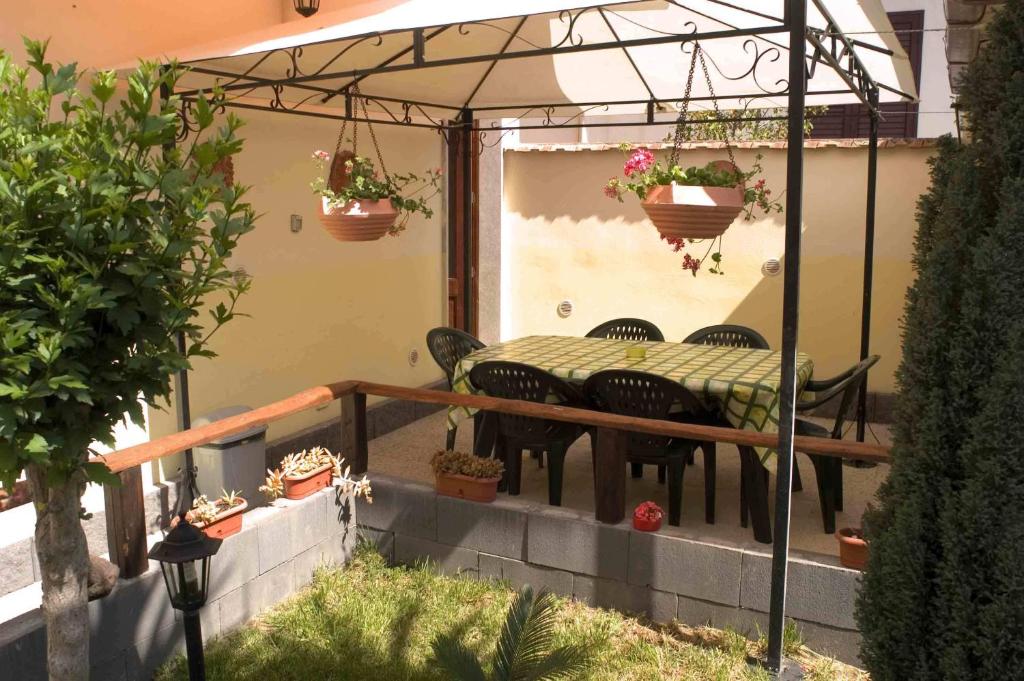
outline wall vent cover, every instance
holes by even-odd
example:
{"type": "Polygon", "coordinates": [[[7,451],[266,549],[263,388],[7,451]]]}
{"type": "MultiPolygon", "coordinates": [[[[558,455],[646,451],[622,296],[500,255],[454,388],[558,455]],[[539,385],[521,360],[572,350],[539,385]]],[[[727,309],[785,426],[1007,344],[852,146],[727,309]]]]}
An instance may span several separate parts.
{"type": "Polygon", "coordinates": [[[764,262],[761,269],[763,275],[772,277],[778,275],[782,270],[782,266],[779,260],[772,257],[764,262]]]}
{"type": "Polygon", "coordinates": [[[563,318],[567,318],[572,314],[574,307],[572,301],[568,300],[563,300],[558,304],[557,309],[557,313],[559,317],[563,318]]]}

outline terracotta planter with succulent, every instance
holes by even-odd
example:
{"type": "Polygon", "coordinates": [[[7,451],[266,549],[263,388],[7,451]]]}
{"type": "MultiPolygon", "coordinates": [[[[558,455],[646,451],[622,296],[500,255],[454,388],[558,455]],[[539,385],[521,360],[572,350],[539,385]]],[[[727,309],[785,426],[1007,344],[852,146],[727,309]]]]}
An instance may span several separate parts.
{"type": "Polygon", "coordinates": [[[258,488],[272,500],[282,497],[297,501],[331,485],[332,479],[336,479],[334,486],[344,492],[352,492],[356,496],[363,496],[372,504],[370,483],[365,475],[361,480],[355,480],[350,477],[350,467],[343,467],[344,459],[337,457],[324,447],[317,446],[310,449],[287,455],[282,461],[280,467],[268,473],[265,484],[258,488]]]}
{"type": "Polygon", "coordinates": [[[495,500],[498,484],[504,471],[503,463],[496,459],[479,457],[473,454],[454,451],[437,451],[431,462],[435,475],[435,486],[437,493],[446,496],[487,503],[495,500]]]}
{"type": "Polygon", "coordinates": [[[235,491],[222,491],[222,495],[218,499],[210,500],[203,494],[193,501],[192,509],[186,513],[186,520],[200,528],[209,537],[222,539],[239,532],[242,526],[243,513],[248,509],[247,501],[235,491]]]}
{"type": "Polygon", "coordinates": [[[869,545],[864,536],[863,529],[847,527],[838,529],[836,536],[839,543],[839,558],[842,565],[851,569],[862,570],[866,567],[868,556],[869,545]]]}

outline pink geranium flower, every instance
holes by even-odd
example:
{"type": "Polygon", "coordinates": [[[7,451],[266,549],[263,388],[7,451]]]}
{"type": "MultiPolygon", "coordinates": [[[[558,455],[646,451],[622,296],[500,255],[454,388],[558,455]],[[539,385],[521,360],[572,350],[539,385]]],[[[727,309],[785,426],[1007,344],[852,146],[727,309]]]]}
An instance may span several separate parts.
{"type": "Polygon", "coordinates": [[[321,161],[326,161],[330,158],[330,154],[323,150],[317,150],[313,152],[312,157],[314,160],[321,161]]]}
{"type": "Polygon", "coordinates": [[[654,155],[648,148],[639,148],[629,157],[624,165],[623,169],[624,175],[631,176],[637,173],[642,173],[647,171],[654,163],[654,155]]]}

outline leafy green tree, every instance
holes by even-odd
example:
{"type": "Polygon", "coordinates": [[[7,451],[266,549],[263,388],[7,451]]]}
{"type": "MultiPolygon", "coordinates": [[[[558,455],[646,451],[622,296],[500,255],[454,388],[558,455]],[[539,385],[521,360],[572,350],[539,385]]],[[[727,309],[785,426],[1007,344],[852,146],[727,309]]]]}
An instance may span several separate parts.
{"type": "Polygon", "coordinates": [[[53,66],[45,60],[46,45],[27,40],[28,66],[19,67],[0,51],[0,482],[9,487],[23,471],[29,480],[37,517],[35,535],[43,588],[43,607],[47,624],[49,672],[52,679],[88,678],[87,546],[80,520],[80,498],[86,482],[115,483],[104,464],[90,460],[92,442],[113,443],[113,428],[127,416],[142,424],[140,397],[152,405],[169,394],[172,372],[189,367],[191,357],[212,355],[206,344],[210,334],[234,316],[235,302],[248,286],[227,265],[239,237],[253,228],[254,214],[240,186],[227,186],[215,165],[243,147],[236,134],[241,122],[231,116],[216,130],[212,102],[200,97],[193,107],[199,132],[184,149],[173,147],[179,131],[178,100],[159,101],[160,86],[173,86],[182,71],[145,62],[127,76],[122,98],[114,72],[95,73],[83,94],[76,64],[53,66]],[[179,353],[175,338],[182,331],[188,340],[186,353],[179,353]],[[200,316],[212,295],[219,301],[207,310],[211,318],[202,324],[200,316]]]}
{"type": "Polygon", "coordinates": [[[875,681],[989,679],[1019,678],[1024,644],[1024,509],[1020,502],[1024,488],[1024,311],[1020,293],[1024,280],[1024,44],[1024,1],[1010,0],[989,26],[987,45],[961,81],[961,104],[970,140],[964,144],[944,139],[932,164],[932,188],[919,202],[915,265],[918,277],[908,293],[904,324],[903,359],[898,373],[900,405],[895,422],[892,471],[879,493],[879,506],[864,519],[872,548],[858,606],[858,617],[864,640],[862,655],[875,681]]]}
{"type": "Polygon", "coordinates": [[[552,648],[555,620],[555,600],[551,593],[542,592],[537,597],[528,585],[516,594],[509,608],[496,649],[491,660],[489,675],[474,653],[462,643],[448,635],[439,636],[432,644],[435,662],[446,677],[458,681],[555,681],[578,678],[586,666],[586,654],[582,647],[571,645],[552,648]]]}

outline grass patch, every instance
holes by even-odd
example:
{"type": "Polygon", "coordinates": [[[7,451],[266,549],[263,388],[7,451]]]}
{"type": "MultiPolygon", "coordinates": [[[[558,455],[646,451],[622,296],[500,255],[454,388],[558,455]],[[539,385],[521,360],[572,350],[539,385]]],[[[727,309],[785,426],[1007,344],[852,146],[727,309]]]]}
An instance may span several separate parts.
{"type": "MultiPolygon", "coordinates": [[[[361,547],[345,569],[319,569],[311,585],[240,630],[210,642],[205,649],[208,681],[325,679],[340,680],[374,679],[431,681],[442,678],[432,666],[430,643],[439,633],[452,633],[482,657],[491,655],[513,592],[506,583],[440,576],[425,567],[390,567],[370,547],[361,547]]],[[[582,678],[597,681],[632,681],[670,679],[721,681],[770,680],[768,673],[747,663],[758,647],[735,632],[673,624],[662,626],[559,598],[555,645],[578,644],[590,650],[590,666],[582,678]]],[[[793,636],[787,646],[816,680],[868,678],[859,671],[806,651],[793,636]]],[[[157,673],[157,681],[187,680],[186,660],[178,656],[157,673]]]]}

